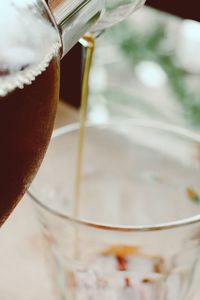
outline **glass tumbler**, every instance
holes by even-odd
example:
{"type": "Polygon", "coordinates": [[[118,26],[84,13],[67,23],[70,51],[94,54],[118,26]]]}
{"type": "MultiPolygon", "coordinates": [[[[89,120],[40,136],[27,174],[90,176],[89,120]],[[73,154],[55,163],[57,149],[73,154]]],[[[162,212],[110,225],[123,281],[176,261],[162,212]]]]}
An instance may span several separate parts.
{"type": "Polygon", "coordinates": [[[200,187],[199,183],[200,169],[200,137],[190,131],[161,123],[135,120],[119,120],[101,124],[87,124],[82,169],[78,217],[73,217],[74,203],[77,149],[79,125],[72,124],[55,131],[46,156],[41,168],[28,193],[32,199],[48,245],[48,249],[51,258],[48,262],[52,272],[53,278],[58,294],[58,299],[73,300],[96,300],[127,299],[142,300],[199,300],[199,290],[200,268],[199,262],[200,252],[200,187]]]}

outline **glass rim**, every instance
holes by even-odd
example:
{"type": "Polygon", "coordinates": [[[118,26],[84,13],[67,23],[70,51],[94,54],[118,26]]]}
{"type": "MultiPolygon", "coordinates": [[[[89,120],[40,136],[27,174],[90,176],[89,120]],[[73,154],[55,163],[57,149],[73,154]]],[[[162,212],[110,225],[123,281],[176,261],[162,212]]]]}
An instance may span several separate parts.
{"type": "MultiPolygon", "coordinates": [[[[164,222],[154,224],[134,225],[114,225],[107,223],[107,224],[90,221],[86,219],[82,218],[76,218],[67,214],[62,213],[46,204],[35,195],[31,187],[27,191],[27,193],[34,202],[42,208],[51,214],[63,219],[67,221],[75,224],[107,231],[130,232],[143,232],[156,231],[167,230],[195,224],[196,223],[200,222],[200,214],[196,214],[190,217],[180,219],[173,221],[164,222]]],[[[189,129],[175,125],[171,125],[163,122],[158,121],[135,119],[126,120],[122,119],[125,124],[130,123],[135,126],[160,130],[163,130],[169,133],[174,134],[178,136],[192,140],[195,142],[200,143],[200,134],[196,133],[189,129]]],[[[52,136],[51,141],[56,138],[79,129],[80,127],[79,123],[72,123],[59,128],[54,130],[52,136]]],[[[119,119],[116,121],[109,121],[101,123],[87,122],[87,127],[102,126],[108,126],[109,124],[120,123],[119,119]]]]}

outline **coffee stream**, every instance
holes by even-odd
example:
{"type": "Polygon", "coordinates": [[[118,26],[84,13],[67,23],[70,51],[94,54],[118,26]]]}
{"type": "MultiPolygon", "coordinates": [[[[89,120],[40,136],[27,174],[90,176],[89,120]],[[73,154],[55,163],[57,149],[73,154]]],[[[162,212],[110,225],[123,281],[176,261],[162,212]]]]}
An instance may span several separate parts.
{"type": "Polygon", "coordinates": [[[95,42],[94,39],[91,35],[85,35],[80,41],[81,45],[85,48],[84,62],[83,67],[82,86],[81,95],[80,121],[80,125],[78,145],[77,164],[76,166],[75,181],[74,202],[73,217],[76,218],[79,216],[80,210],[80,206],[81,184],[81,180],[83,163],[84,149],[85,132],[87,112],[88,94],[89,78],[92,61],[94,52],[94,46],[95,42]]]}

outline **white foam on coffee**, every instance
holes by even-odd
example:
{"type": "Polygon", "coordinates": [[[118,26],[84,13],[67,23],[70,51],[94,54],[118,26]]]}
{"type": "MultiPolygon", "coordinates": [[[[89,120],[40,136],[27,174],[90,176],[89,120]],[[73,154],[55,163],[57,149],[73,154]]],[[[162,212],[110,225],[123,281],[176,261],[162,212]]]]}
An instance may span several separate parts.
{"type": "Polygon", "coordinates": [[[0,96],[4,96],[9,92],[17,88],[23,88],[25,84],[31,84],[33,80],[47,68],[51,59],[58,51],[61,45],[59,37],[57,32],[53,26],[39,14],[37,0],[0,0],[0,71],[3,71],[4,75],[0,76],[0,96]]]}

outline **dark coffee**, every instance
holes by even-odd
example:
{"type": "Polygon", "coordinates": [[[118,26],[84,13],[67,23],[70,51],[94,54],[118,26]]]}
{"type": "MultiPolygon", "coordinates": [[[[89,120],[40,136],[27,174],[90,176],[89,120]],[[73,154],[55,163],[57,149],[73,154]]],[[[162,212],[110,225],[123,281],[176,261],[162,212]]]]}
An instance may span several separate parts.
{"type": "MultiPolygon", "coordinates": [[[[25,85],[22,89],[16,88],[3,97],[0,97],[0,137],[1,141],[0,148],[0,224],[2,224],[16,205],[23,195],[37,171],[40,164],[43,158],[52,132],[54,121],[59,90],[59,67],[57,58],[53,57],[48,66],[42,73],[35,78],[31,84],[25,85]]],[[[6,76],[5,70],[1,76],[6,76]]]]}

